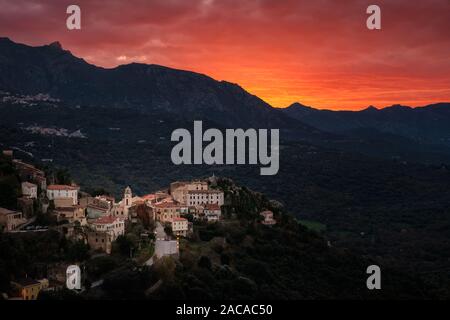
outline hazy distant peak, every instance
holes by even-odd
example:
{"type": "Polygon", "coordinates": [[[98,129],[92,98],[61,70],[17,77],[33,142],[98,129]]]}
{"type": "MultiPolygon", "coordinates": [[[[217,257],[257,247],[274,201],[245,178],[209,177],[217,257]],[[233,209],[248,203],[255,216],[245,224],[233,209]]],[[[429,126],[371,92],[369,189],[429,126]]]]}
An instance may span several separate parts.
{"type": "Polygon", "coordinates": [[[55,41],[51,43],[47,46],[61,50],[63,50],[63,48],[60,42],[59,41],[55,41]]]}
{"type": "Polygon", "coordinates": [[[368,107],[362,110],[363,112],[366,111],[379,111],[379,109],[372,105],[369,105],[368,107]]]}
{"type": "Polygon", "coordinates": [[[308,110],[315,109],[309,106],[304,105],[298,102],[294,102],[294,103],[287,107],[288,108],[293,108],[306,109],[308,110]]]}
{"type": "Polygon", "coordinates": [[[408,110],[412,109],[411,107],[398,104],[393,104],[395,105],[388,106],[382,109],[387,110],[408,110]]]}
{"type": "Polygon", "coordinates": [[[10,38],[6,37],[0,37],[0,42],[12,42],[12,40],[10,38]]]}

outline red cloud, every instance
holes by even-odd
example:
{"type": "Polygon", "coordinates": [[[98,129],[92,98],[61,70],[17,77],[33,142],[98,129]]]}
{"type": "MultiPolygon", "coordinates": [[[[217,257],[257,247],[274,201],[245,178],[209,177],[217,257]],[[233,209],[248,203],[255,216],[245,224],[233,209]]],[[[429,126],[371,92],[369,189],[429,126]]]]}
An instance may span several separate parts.
{"type": "Polygon", "coordinates": [[[37,45],[59,40],[66,49],[94,64],[109,67],[134,61],[159,64],[196,71],[237,83],[275,106],[285,106],[295,101],[323,108],[361,108],[371,104],[381,106],[394,103],[417,105],[450,100],[450,42],[448,34],[450,27],[450,4],[447,0],[422,1],[375,1],[382,8],[382,31],[369,31],[365,26],[366,16],[365,9],[373,2],[361,0],[338,1],[260,0],[248,1],[226,0],[176,0],[136,1],[101,0],[76,1],[82,12],[82,31],[70,31],[65,28],[66,9],[73,1],[0,0],[0,34],[16,41],[37,45]]]}

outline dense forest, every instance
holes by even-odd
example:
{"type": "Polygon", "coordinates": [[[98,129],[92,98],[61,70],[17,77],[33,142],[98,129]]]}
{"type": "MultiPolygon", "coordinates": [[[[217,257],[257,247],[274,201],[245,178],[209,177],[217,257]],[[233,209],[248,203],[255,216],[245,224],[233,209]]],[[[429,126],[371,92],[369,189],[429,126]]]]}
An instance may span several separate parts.
{"type": "MultiPolygon", "coordinates": [[[[225,191],[226,203],[223,209],[225,219],[220,224],[194,223],[194,236],[181,241],[179,259],[167,257],[157,260],[152,267],[142,266],[136,259],[129,256],[130,247],[137,248],[135,240],[144,228],[141,222],[129,227],[127,236],[119,238],[114,245],[112,256],[90,257],[88,245],[68,240],[59,232],[52,230],[42,233],[0,234],[0,281],[1,291],[8,291],[10,280],[26,275],[37,278],[47,276],[48,267],[62,262],[79,263],[84,266],[86,290],[78,294],[66,290],[43,293],[39,299],[242,299],[374,299],[433,298],[442,297],[443,292],[432,283],[426,281],[418,275],[383,263],[382,259],[375,259],[356,254],[350,250],[331,246],[323,236],[299,222],[287,212],[281,203],[268,199],[265,195],[236,184],[230,179],[220,177],[216,186],[225,191]],[[379,264],[383,271],[383,290],[368,291],[366,285],[366,267],[372,264],[379,264]],[[278,223],[271,227],[262,225],[259,212],[266,209],[272,210],[278,223]],[[90,284],[101,278],[105,280],[102,286],[90,289],[90,284]]],[[[9,171],[14,177],[14,168],[9,171]]]]}

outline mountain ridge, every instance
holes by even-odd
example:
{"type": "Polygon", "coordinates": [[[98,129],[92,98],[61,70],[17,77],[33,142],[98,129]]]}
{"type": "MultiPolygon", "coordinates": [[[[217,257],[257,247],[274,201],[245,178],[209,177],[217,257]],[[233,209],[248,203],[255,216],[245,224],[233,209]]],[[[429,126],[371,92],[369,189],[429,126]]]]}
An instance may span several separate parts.
{"type": "Polygon", "coordinates": [[[236,83],[215,80],[207,75],[154,64],[131,63],[107,69],[90,64],[83,59],[75,56],[56,41],[46,45],[32,47],[25,44],[18,44],[8,38],[0,38],[0,89],[20,94],[31,95],[43,93],[64,101],[64,105],[79,106],[130,109],[140,113],[153,114],[165,113],[186,123],[201,119],[209,126],[221,128],[281,128],[283,139],[294,140],[303,140],[324,142],[334,148],[342,148],[342,141],[353,149],[362,147],[360,141],[394,141],[394,145],[400,145],[405,138],[414,143],[450,146],[450,103],[439,103],[413,108],[407,106],[393,105],[379,109],[372,106],[359,111],[343,111],[321,110],[296,102],[284,109],[275,108],[257,96],[248,92],[236,83]]]}
{"type": "Polygon", "coordinates": [[[370,105],[365,108],[359,110],[355,110],[337,109],[337,110],[325,108],[323,109],[316,108],[312,106],[308,106],[303,104],[299,102],[295,102],[286,107],[277,109],[283,110],[287,110],[291,108],[302,108],[306,110],[326,111],[335,112],[349,112],[354,113],[372,110],[375,111],[382,111],[388,109],[407,109],[409,110],[425,108],[446,107],[444,108],[450,107],[450,101],[448,102],[442,101],[444,102],[440,102],[432,103],[421,106],[415,106],[415,107],[398,104],[394,104],[382,107],[377,107],[373,105],[370,105]]]}
{"type": "Polygon", "coordinates": [[[0,89],[23,94],[34,94],[45,93],[73,105],[102,106],[113,108],[131,108],[144,112],[163,111],[178,115],[190,120],[201,119],[214,121],[225,126],[273,128],[290,128],[306,134],[317,131],[283,114],[255,95],[249,93],[237,84],[226,81],[218,81],[206,75],[153,64],[132,63],[109,69],[95,66],[75,56],[69,51],[64,49],[58,41],[47,45],[33,47],[16,43],[8,38],[3,38],[0,42],[0,89]]]}
{"type": "Polygon", "coordinates": [[[450,147],[450,103],[446,102],[442,102],[418,107],[414,107],[400,105],[396,104],[379,109],[372,106],[362,110],[356,111],[344,111],[322,110],[304,106],[298,103],[292,104],[281,111],[291,117],[325,132],[337,134],[355,135],[355,131],[362,129],[367,129],[376,130],[374,136],[381,134],[392,134],[408,138],[421,143],[442,144],[450,147]]]}

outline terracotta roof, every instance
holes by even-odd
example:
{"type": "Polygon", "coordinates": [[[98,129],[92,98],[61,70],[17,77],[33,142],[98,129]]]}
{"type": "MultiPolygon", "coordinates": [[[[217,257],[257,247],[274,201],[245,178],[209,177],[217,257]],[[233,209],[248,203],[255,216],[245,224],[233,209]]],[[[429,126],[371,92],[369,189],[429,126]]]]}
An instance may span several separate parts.
{"type": "Polygon", "coordinates": [[[207,193],[210,194],[215,193],[213,194],[223,193],[222,191],[218,190],[191,190],[187,192],[189,193],[187,194],[203,194],[207,193]]]}
{"type": "Polygon", "coordinates": [[[111,224],[115,222],[117,220],[121,220],[120,218],[112,216],[104,216],[97,219],[92,223],[95,224],[111,224]]]}
{"type": "Polygon", "coordinates": [[[47,188],[47,190],[77,190],[77,188],[72,186],[66,185],[49,185],[47,188]]]}
{"type": "Polygon", "coordinates": [[[183,218],[179,217],[181,218],[176,217],[171,220],[173,221],[187,221],[187,219],[183,218]]]}
{"type": "Polygon", "coordinates": [[[55,211],[60,212],[72,212],[80,208],[81,207],[75,206],[71,206],[69,207],[59,207],[55,208],[55,211]]]}
{"type": "Polygon", "coordinates": [[[219,205],[216,203],[212,204],[205,204],[204,207],[205,210],[221,210],[219,205]]]}
{"type": "Polygon", "coordinates": [[[169,208],[180,207],[180,205],[173,202],[161,202],[154,205],[154,206],[158,208],[169,208]]]}
{"type": "Polygon", "coordinates": [[[34,184],[29,182],[22,182],[22,185],[27,187],[29,188],[34,187],[38,187],[34,184]]]}
{"type": "Polygon", "coordinates": [[[145,200],[152,200],[156,198],[156,195],[154,194],[148,194],[141,197],[141,198],[145,200]]]}
{"type": "Polygon", "coordinates": [[[27,170],[32,171],[39,174],[40,175],[44,175],[44,173],[42,170],[38,169],[34,166],[30,164],[24,162],[16,159],[14,159],[13,162],[15,165],[20,166],[19,170],[27,170]]]}
{"type": "Polygon", "coordinates": [[[207,181],[201,180],[193,180],[189,183],[192,184],[207,184],[207,181]]]}
{"type": "Polygon", "coordinates": [[[90,204],[89,205],[88,203],[87,208],[91,208],[102,211],[106,211],[104,212],[108,211],[108,208],[97,205],[93,203],[90,204]]]}
{"type": "Polygon", "coordinates": [[[37,285],[41,283],[33,279],[29,278],[23,278],[21,279],[14,280],[11,282],[18,284],[23,287],[31,286],[32,285],[37,285]]]}

